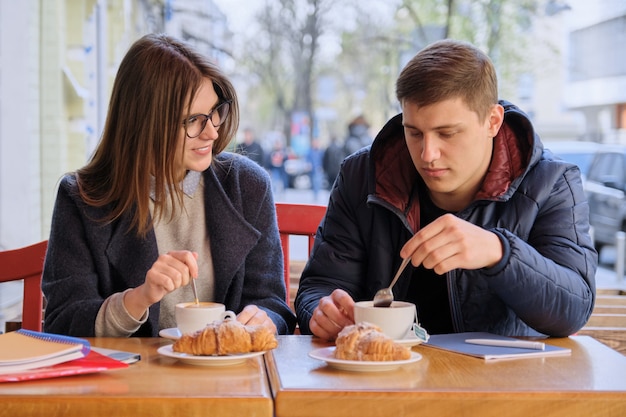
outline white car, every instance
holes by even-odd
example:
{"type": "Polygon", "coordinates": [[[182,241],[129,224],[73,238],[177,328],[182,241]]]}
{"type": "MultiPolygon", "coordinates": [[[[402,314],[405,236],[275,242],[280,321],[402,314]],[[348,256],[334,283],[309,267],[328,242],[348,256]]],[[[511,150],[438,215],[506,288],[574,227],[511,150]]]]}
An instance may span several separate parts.
{"type": "Polygon", "coordinates": [[[590,166],[595,154],[602,147],[601,143],[588,141],[575,141],[565,140],[563,141],[547,141],[543,142],[545,149],[549,149],[556,156],[565,161],[576,164],[580,169],[582,175],[583,185],[590,166]]]}

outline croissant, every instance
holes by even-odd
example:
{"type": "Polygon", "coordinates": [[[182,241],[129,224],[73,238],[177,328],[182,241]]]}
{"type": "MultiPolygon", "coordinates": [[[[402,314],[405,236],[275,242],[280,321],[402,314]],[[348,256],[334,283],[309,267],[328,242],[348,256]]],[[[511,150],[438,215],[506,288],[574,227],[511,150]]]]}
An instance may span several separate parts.
{"type": "Polygon", "coordinates": [[[379,327],[369,323],[364,322],[344,327],[338,335],[336,342],[335,357],[338,359],[362,361],[393,361],[409,359],[411,354],[410,349],[404,346],[398,344],[384,334],[379,327]]]}
{"type": "Polygon", "coordinates": [[[278,343],[273,332],[264,326],[247,326],[242,324],[236,320],[226,319],[227,320],[212,322],[203,329],[191,334],[187,334],[182,336],[176,340],[172,348],[174,352],[185,353],[196,355],[223,355],[239,353],[257,352],[264,351],[277,347],[278,343]]]}

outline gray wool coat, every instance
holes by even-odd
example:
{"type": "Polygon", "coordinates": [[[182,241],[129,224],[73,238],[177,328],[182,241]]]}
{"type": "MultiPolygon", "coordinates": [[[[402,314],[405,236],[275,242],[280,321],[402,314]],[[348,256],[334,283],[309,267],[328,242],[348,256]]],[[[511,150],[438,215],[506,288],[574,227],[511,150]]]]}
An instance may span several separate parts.
{"type": "MultiPolygon", "coordinates": [[[[103,217],[107,209],[88,206],[79,196],[75,175],[62,177],[54,209],[48,246],[44,267],[42,288],[47,301],[44,326],[46,332],[85,337],[94,337],[96,316],[104,300],[112,294],[136,287],[144,282],[146,273],[158,257],[156,237],[151,230],[144,240],[127,231],[130,219],[129,214],[109,224],[96,220],[103,217]]],[[[274,203],[268,174],[254,162],[240,155],[222,152],[204,173],[206,225],[211,247],[215,277],[214,301],[224,303],[227,309],[239,312],[247,305],[254,304],[266,311],[277,327],[279,334],[293,333],[295,325],[295,316],[285,301],[285,287],[283,279],[283,262],[274,203]]],[[[150,307],[149,318],[133,336],[154,337],[158,335],[159,302],[150,307]]]]}

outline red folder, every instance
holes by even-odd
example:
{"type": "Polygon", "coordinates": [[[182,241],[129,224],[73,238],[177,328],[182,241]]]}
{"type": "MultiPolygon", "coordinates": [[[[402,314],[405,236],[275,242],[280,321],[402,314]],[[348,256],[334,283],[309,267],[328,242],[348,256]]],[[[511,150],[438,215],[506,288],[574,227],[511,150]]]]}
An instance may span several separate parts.
{"type": "Polygon", "coordinates": [[[117,369],[127,368],[129,365],[91,350],[85,357],[47,367],[38,368],[9,374],[0,374],[0,382],[14,382],[77,375],[93,373],[117,369]]]}

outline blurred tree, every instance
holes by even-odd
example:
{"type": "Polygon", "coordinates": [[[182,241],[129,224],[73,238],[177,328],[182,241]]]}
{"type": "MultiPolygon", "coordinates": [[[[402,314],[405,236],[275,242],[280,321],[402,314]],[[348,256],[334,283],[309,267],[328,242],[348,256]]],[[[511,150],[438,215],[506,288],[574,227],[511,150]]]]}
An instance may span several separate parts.
{"type": "MultiPolygon", "coordinates": [[[[540,15],[543,10],[539,0],[402,0],[399,7],[398,20],[400,32],[412,37],[414,41],[415,52],[429,43],[441,38],[454,38],[468,41],[480,47],[490,56],[498,70],[503,91],[506,95],[510,95],[517,84],[519,75],[532,69],[534,64],[528,59],[528,49],[533,43],[533,37],[529,35],[532,24],[540,15]]],[[[543,45],[548,49],[552,45],[543,45]]]]}
{"type": "Polygon", "coordinates": [[[354,22],[350,27],[343,26],[341,36],[341,52],[333,63],[342,98],[341,109],[342,117],[340,122],[342,126],[336,131],[345,132],[348,121],[363,113],[373,126],[379,126],[398,111],[395,96],[395,80],[400,70],[400,52],[410,44],[410,39],[399,33],[393,25],[393,19],[385,20],[364,5],[355,4],[352,11],[354,22]]]}
{"type": "MultiPolygon", "coordinates": [[[[262,90],[270,97],[277,112],[274,116],[274,124],[282,130],[289,144],[292,116],[296,113],[305,113],[312,126],[315,119],[312,93],[316,78],[316,67],[319,50],[319,40],[325,25],[324,16],[332,6],[332,0],[266,0],[265,7],[260,10],[256,17],[260,29],[256,36],[248,40],[244,54],[244,64],[259,77],[262,90]]],[[[310,139],[314,133],[310,130],[310,139]]]]}
{"type": "MultiPolygon", "coordinates": [[[[372,1],[346,0],[339,2],[331,0],[267,0],[256,16],[257,30],[246,40],[239,56],[239,62],[253,74],[246,79],[253,81],[247,95],[258,104],[252,106],[254,113],[271,130],[280,130],[288,142],[291,137],[291,125],[294,115],[305,115],[314,127],[316,110],[321,106],[331,107],[336,115],[332,126],[326,126],[329,132],[343,132],[348,121],[358,114],[365,114],[375,130],[400,109],[395,99],[395,81],[401,69],[412,56],[429,43],[448,37],[469,41],[483,49],[492,59],[498,71],[502,97],[514,98],[522,75],[546,66],[542,63],[532,62],[528,53],[529,47],[551,49],[544,41],[535,42],[530,29],[542,12],[545,0],[398,0],[384,4],[372,1]],[[331,81],[334,98],[321,100],[316,95],[317,80],[322,76],[331,81]],[[338,43],[330,56],[327,48],[329,39],[338,43]]],[[[316,133],[311,128],[309,140],[316,133]]]]}

